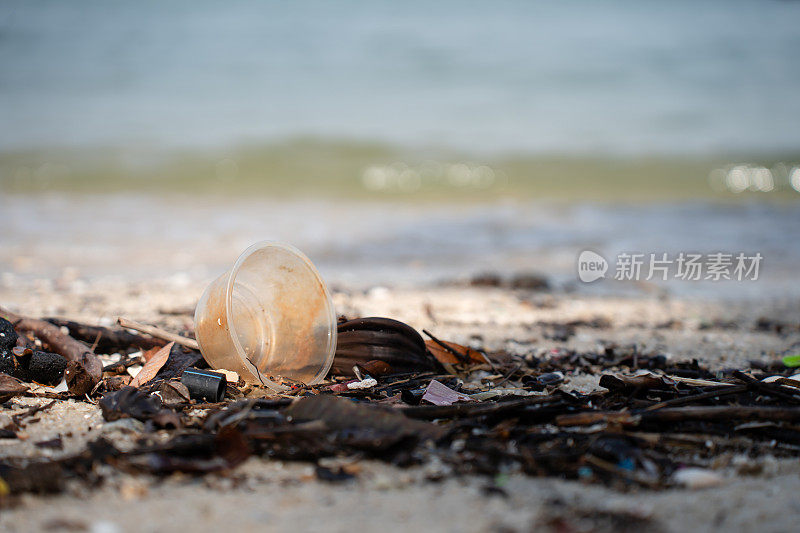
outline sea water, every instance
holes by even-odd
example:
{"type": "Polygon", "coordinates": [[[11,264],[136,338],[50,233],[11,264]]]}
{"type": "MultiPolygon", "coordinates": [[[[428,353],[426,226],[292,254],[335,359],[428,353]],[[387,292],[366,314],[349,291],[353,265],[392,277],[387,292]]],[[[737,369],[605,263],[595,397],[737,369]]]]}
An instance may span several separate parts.
{"type": "Polygon", "coordinates": [[[329,139],[374,141],[415,146],[443,145],[471,152],[512,151],[559,153],[676,154],[796,151],[800,146],[800,2],[769,0],[587,1],[542,2],[510,0],[488,2],[363,0],[283,2],[209,1],[80,2],[5,0],[0,7],[0,151],[61,146],[225,146],[306,136],[329,139]]]}

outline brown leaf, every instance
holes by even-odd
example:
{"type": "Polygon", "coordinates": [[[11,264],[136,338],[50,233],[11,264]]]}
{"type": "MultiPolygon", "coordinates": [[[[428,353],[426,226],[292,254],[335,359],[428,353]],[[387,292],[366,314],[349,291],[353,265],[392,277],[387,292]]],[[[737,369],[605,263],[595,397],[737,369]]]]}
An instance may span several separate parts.
{"type": "Polygon", "coordinates": [[[141,354],[141,356],[144,360],[146,362],[153,358],[153,356],[163,349],[164,346],[156,346],[149,349],[148,349],[141,354]]]}
{"type": "Polygon", "coordinates": [[[171,349],[175,342],[170,342],[153,354],[150,357],[137,375],[129,385],[133,387],[139,387],[154,378],[158,372],[168,360],[171,349]]]}
{"type": "Polygon", "coordinates": [[[159,394],[162,399],[162,402],[166,405],[171,405],[189,402],[191,398],[188,388],[180,382],[176,381],[163,381],[159,388],[159,394]]]}
{"type": "Polygon", "coordinates": [[[487,362],[483,354],[476,350],[451,342],[442,342],[454,351],[464,356],[459,357],[436,342],[428,339],[425,343],[428,350],[440,363],[447,364],[457,364],[462,363],[479,364],[487,362]]]}
{"type": "Polygon", "coordinates": [[[23,384],[17,379],[7,374],[0,373],[0,403],[4,403],[14,397],[23,394],[28,390],[27,386],[23,384]]]}

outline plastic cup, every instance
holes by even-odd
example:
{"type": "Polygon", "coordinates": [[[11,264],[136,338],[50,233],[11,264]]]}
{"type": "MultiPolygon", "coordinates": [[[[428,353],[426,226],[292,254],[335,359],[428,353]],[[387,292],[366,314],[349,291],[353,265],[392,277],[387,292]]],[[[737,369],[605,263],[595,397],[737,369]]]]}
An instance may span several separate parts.
{"type": "Polygon", "coordinates": [[[337,323],[334,305],[325,284],[311,261],[302,252],[289,245],[266,241],[255,244],[242,253],[232,268],[209,285],[197,305],[195,312],[195,333],[203,356],[213,368],[236,371],[246,381],[278,388],[277,384],[264,376],[279,376],[308,384],[315,384],[324,378],[332,364],[336,347],[337,323]]]}

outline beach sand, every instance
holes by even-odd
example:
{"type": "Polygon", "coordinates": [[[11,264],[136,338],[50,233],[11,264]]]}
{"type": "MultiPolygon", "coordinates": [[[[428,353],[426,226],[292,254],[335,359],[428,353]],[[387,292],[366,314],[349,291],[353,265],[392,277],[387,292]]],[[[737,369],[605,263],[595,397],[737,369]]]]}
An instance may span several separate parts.
{"type": "MultiPolygon", "coordinates": [[[[76,481],[61,496],[23,496],[16,506],[0,512],[0,529],[10,532],[40,530],[89,531],[256,530],[399,531],[412,529],[446,531],[500,531],[563,530],[564,524],[576,531],[691,531],[730,530],[788,531],[795,527],[800,508],[795,496],[800,488],[800,465],[770,456],[748,457],[725,453],[708,465],[725,477],[722,485],[700,490],[681,489],[624,491],[550,478],[534,478],[511,472],[500,481],[473,476],[451,477],[441,463],[402,469],[371,461],[360,461],[356,480],[336,485],[316,479],[313,466],[254,457],[230,473],[194,478],[178,474],[164,478],[124,474],[109,468],[97,474],[103,482],[91,489],[76,481]],[[498,482],[508,496],[492,495],[483,489],[498,482]]],[[[610,343],[636,343],[644,353],[660,353],[677,360],[697,358],[714,369],[744,365],[750,360],[772,361],[800,348],[800,332],[759,331],[755,322],[761,318],[792,324],[800,323],[800,307],[773,301],[723,302],[686,300],[656,293],[627,296],[599,296],[458,286],[429,285],[418,289],[375,287],[364,290],[337,290],[334,295],[338,313],[350,316],[389,316],[457,342],[521,354],[540,353],[558,347],[592,350],[610,343]],[[547,339],[552,323],[605,318],[599,327],[579,326],[567,341],[547,339]]],[[[6,306],[32,316],[60,315],[93,323],[109,323],[117,314],[178,330],[191,326],[190,312],[201,289],[178,282],[88,282],[49,285],[20,283],[0,288],[0,300],[6,306]]],[[[99,409],[89,403],[68,401],[41,413],[24,428],[27,440],[0,440],[0,455],[7,457],[56,457],[79,451],[87,441],[103,435],[122,448],[132,446],[140,424],[104,422],[99,409]],[[64,450],[42,449],[32,443],[62,435],[64,450]]],[[[598,375],[577,375],[568,377],[563,389],[589,391],[597,387],[598,375]]],[[[0,414],[6,417],[47,400],[17,397],[6,404],[0,414]]]]}

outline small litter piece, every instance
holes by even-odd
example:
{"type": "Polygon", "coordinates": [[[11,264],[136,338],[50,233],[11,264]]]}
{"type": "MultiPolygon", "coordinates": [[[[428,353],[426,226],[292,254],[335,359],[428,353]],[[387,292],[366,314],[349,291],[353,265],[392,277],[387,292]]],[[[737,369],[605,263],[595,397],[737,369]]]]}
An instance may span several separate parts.
{"type": "Polygon", "coordinates": [[[525,376],[522,380],[523,385],[526,387],[540,392],[545,390],[547,386],[560,384],[564,381],[565,377],[563,373],[559,371],[555,371],[542,374],[538,376],[525,376]]]}
{"type": "Polygon", "coordinates": [[[347,388],[351,390],[360,390],[369,389],[376,386],[378,383],[376,379],[372,378],[367,378],[360,381],[351,382],[347,384],[347,388]]]}
{"type": "Polygon", "coordinates": [[[237,372],[229,370],[223,369],[215,369],[214,371],[218,373],[224,374],[228,383],[235,384],[239,383],[239,376],[237,372]]]}
{"type": "Polygon", "coordinates": [[[529,396],[545,396],[547,393],[536,390],[527,390],[515,388],[497,388],[486,391],[476,393],[469,396],[471,400],[479,401],[483,401],[506,396],[520,396],[524,397],[529,396]]]}
{"type": "Polygon", "coordinates": [[[192,399],[214,403],[219,402],[224,398],[227,385],[227,380],[225,375],[217,372],[194,369],[187,369],[182,373],[181,381],[187,388],[192,399]]]}
{"type": "Polygon", "coordinates": [[[432,380],[428,386],[421,400],[439,406],[446,406],[451,405],[457,402],[463,402],[476,401],[468,395],[453,390],[436,380],[432,380]]]}

